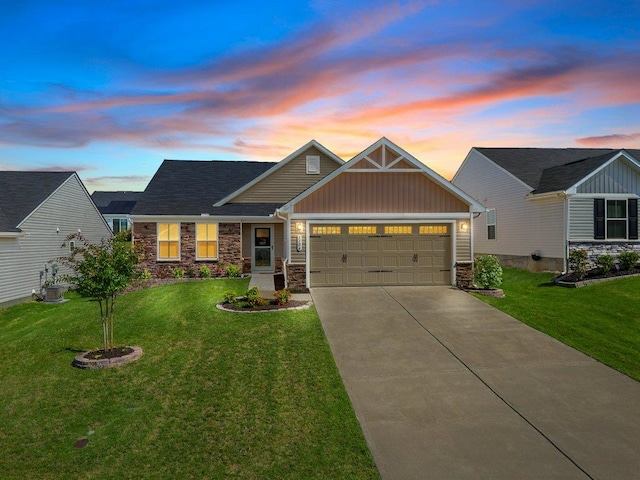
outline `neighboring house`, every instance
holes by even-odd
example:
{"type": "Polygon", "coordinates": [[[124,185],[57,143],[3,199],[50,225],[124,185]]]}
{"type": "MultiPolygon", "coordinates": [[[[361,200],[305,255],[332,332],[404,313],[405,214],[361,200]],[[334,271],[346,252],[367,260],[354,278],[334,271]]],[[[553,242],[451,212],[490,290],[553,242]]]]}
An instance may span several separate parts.
{"type": "MultiPolygon", "coordinates": [[[[77,174],[73,172],[36,172],[0,171],[0,303],[29,297],[33,290],[39,291],[40,283],[40,271],[49,270],[47,279],[51,280],[51,261],[70,253],[70,243],[66,241],[67,235],[78,232],[94,243],[112,235],[77,174]]],[[[66,273],[62,268],[60,274],[66,273]]]]}
{"type": "Polygon", "coordinates": [[[472,148],[452,181],[488,208],[486,214],[474,220],[474,246],[476,253],[496,254],[503,264],[536,270],[566,271],[569,251],[573,249],[587,249],[592,263],[601,254],[613,254],[632,249],[639,252],[637,206],[640,189],[640,150],[525,148],[472,148]]]}
{"type": "Polygon", "coordinates": [[[117,233],[131,229],[131,220],[130,215],[132,211],[143,192],[109,191],[94,191],[91,197],[113,232],[117,233]]]}
{"type": "Polygon", "coordinates": [[[246,272],[284,272],[289,288],[337,285],[426,285],[468,283],[471,273],[472,246],[470,225],[473,214],[485,210],[477,202],[386,138],[382,138],[347,163],[315,141],[310,142],[278,163],[221,161],[187,161],[165,160],[151,181],[132,213],[134,241],[144,243],[147,255],[144,266],[154,275],[166,274],[173,268],[198,270],[200,266],[239,265],[246,272]]]}

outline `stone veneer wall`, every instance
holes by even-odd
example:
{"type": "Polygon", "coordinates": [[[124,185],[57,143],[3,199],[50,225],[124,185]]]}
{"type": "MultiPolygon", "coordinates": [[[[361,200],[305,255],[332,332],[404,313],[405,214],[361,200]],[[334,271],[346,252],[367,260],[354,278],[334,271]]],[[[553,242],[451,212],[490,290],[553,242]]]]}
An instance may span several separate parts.
{"type": "Polygon", "coordinates": [[[587,264],[587,268],[596,268],[596,260],[599,256],[604,254],[608,255],[615,256],[626,251],[635,251],[640,253],[640,242],[621,241],[619,242],[570,242],[569,247],[569,251],[581,249],[586,250],[588,254],[587,264]]]}
{"type": "Polygon", "coordinates": [[[306,264],[295,264],[291,263],[286,265],[287,282],[287,286],[289,290],[306,290],[306,264]]]}
{"type": "Polygon", "coordinates": [[[455,264],[456,270],[456,286],[463,289],[467,288],[471,288],[474,286],[473,275],[473,262],[458,262],[455,264]]]}
{"type": "Polygon", "coordinates": [[[134,223],[133,228],[133,236],[135,244],[142,244],[145,250],[144,260],[139,264],[142,269],[146,269],[155,277],[171,276],[171,270],[175,268],[192,269],[197,276],[200,268],[205,265],[211,269],[213,275],[220,274],[226,266],[232,264],[242,268],[240,223],[219,223],[218,242],[218,261],[202,261],[196,260],[196,244],[195,223],[180,223],[180,239],[181,259],[177,261],[157,261],[157,227],[155,222],[134,223]]]}

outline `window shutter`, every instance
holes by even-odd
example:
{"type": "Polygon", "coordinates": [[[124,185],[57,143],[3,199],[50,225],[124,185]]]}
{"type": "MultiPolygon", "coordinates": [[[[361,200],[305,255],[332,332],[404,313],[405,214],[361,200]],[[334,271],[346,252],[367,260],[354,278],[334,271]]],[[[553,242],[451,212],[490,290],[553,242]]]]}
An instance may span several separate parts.
{"type": "Polygon", "coordinates": [[[594,239],[605,239],[605,200],[597,197],[594,201],[594,239]]]}
{"type": "Polygon", "coordinates": [[[628,229],[629,239],[634,240],[638,240],[638,199],[634,198],[628,200],[628,229]]]}

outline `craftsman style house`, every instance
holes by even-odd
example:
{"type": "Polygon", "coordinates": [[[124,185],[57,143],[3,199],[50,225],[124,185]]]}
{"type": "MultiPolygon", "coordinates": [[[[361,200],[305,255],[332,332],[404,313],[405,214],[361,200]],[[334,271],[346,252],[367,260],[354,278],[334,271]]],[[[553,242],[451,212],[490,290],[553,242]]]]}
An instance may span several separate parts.
{"type": "Polygon", "coordinates": [[[498,255],[502,264],[537,270],[566,271],[569,253],[573,249],[586,249],[592,262],[601,254],[615,254],[631,249],[639,251],[637,206],[640,189],[640,150],[517,148],[472,148],[451,182],[487,207],[487,213],[474,220],[474,246],[477,253],[498,255]]]}
{"type": "Polygon", "coordinates": [[[401,148],[385,138],[381,139],[346,163],[316,141],[311,141],[278,163],[239,161],[164,161],[132,212],[134,242],[143,242],[147,253],[144,265],[155,276],[175,268],[197,270],[202,266],[238,265],[245,272],[283,272],[290,288],[345,285],[443,285],[468,282],[472,267],[472,218],[485,209],[459,188],[444,179],[401,148]]]}

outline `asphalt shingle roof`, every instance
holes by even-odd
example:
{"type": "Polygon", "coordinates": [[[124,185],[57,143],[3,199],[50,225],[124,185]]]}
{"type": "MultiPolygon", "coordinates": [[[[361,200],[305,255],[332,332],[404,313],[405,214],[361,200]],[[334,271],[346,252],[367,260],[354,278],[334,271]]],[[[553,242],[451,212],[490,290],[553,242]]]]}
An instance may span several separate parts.
{"type": "Polygon", "coordinates": [[[226,204],[220,207],[213,207],[214,203],[230,194],[251,181],[276,164],[271,162],[239,161],[201,161],[165,160],[151,180],[144,193],[132,211],[133,215],[198,215],[205,213],[212,215],[266,216],[273,213],[281,204],[249,203],[226,204]]]}
{"type": "MultiPolygon", "coordinates": [[[[619,153],[622,149],[569,148],[565,149],[553,148],[487,148],[477,147],[476,150],[533,188],[533,193],[541,193],[564,190],[574,185],[619,153]]],[[[640,150],[634,149],[623,149],[636,159],[640,161],[640,150]]]]}
{"type": "Polygon", "coordinates": [[[130,214],[136,203],[141,197],[144,192],[120,191],[94,191],[91,197],[101,213],[106,214],[130,214]]]}
{"type": "Polygon", "coordinates": [[[14,171],[0,171],[0,231],[9,232],[20,232],[18,225],[71,176],[75,173],[71,171],[61,172],[36,172],[14,171]]]}

